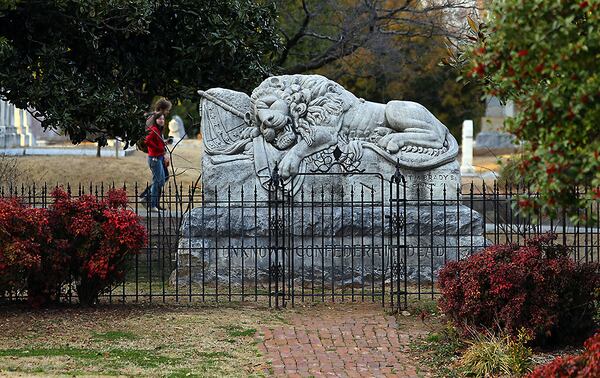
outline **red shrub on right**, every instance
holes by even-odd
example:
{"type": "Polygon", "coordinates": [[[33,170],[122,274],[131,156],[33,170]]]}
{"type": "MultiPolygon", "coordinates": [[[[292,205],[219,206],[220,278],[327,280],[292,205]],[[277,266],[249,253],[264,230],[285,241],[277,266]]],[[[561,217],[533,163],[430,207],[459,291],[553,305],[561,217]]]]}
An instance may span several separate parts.
{"type": "Polygon", "coordinates": [[[597,288],[600,283],[598,264],[587,264],[579,265],[569,258],[569,252],[565,247],[551,244],[556,236],[550,234],[528,240],[525,246],[507,245],[495,245],[462,261],[449,263],[441,270],[439,283],[442,293],[440,305],[445,314],[458,326],[464,329],[470,327],[491,329],[500,328],[516,336],[520,328],[525,329],[537,344],[585,338],[594,327],[595,300],[598,296],[597,288]]]}
{"type": "Polygon", "coordinates": [[[538,368],[526,377],[529,378],[585,378],[600,377],[600,332],[588,339],[584,344],[585,348],[584,352],[580,355],[563,357],[558,357],[549,363],[538,368]]]}

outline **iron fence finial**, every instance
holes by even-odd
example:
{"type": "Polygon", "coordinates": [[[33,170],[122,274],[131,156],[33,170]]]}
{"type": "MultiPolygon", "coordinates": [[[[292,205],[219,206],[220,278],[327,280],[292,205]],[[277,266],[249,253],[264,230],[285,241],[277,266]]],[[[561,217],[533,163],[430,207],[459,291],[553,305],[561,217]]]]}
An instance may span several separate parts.
{"type": "Polygon", "coordinates": [[[400,183],[404,182],[404,177],[401,172],[400,167],[399,159],[398,159],[395,166],[395,172],[392,176],[391,179],[392,183],[400,183]]]}

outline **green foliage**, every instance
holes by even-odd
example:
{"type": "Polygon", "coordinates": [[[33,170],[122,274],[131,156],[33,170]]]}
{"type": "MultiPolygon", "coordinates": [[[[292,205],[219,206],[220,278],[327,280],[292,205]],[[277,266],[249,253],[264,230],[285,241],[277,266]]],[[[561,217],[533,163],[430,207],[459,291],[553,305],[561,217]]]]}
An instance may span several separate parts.
{"type": "Polygon", "coordinates": [[[250,0],[160,0],[151,2],[143,0],[56,0],[44,2],[24,0],[0,9],[0,95],[22,108],[33,108],[44,128],[64,130],[75,144],[88,139],[103,142],[106,137],[119,137],[127,141],[136,141],[144,132],[143,114],[155,94],[165,96],[176,102],[181,99],[197,101],[196,89],[219,85],[237,89],[249,89],[261,80],[268,68],[262,65],[277,48],[277,39],[274,27],[274,9],[271,5],[250,0]]]}
{"type": "Polygon", "coordinates": [[[519,168],[520,165],[518,157],[514,156],[512,158],[501,163],[500,167],[499,176],[497,180],[497,184],[500,190],[507,188],[511,186],[522,185],[522,177],[519,168]]]}
{"type": "MultiPolygon", "coordinates": [[[[409,80],[407,87],[402,95],[402,99],[418,102],[425,106],[443,123],[448,127],[453,136],[460,140],[462,133],[462,124],[465,119],[472,119],[475,124],[474,134],[480,129],[480,120],[484,113],[485,105],[480,99],[483,94],[481,88],[473,83],[458,83],[456,72],[437,65],[420,72],[409,80]]],[[[436,48],[432,53],[431,60],[438,63],[442,59],[443,53],[442,48],[436,48]]],[[[406,76],[412,77],[405,71],[406,76]]]]}
{"type": "Polygon", "coordinates": [[[413,341],[410,345],[411,350],[417,353],[420,360],[427,366],[432,366],[435,371],[441,376],[448,377],[458,377],[459,373],[452,365],[458,358],[465,345],[458,330],[448,322],[440,331],[431,333],[424,339],[413,341]]]}
{"type": "Polygon", "coordinates": [[[542,211],[555,216],[563,207],[575,222],[590,222],[591,212],[577,211],[591,206],[592,201],[600,200],[600,129],[597,124],[600,114],[600,71],[598,65],[600,50],[600,0],[579,1],[539,0],[502,0],[491,3],[489,28],[472,23],[474,44],[455,57],[455,63],[464,63],[465,75],[484,84],[487,94],[506,100],[513,100],[519,110],[517,116],[505,123],[507,130],[526,143],[519,169],[526,183],[532,190],[540,192],[540,196],[521,201],[520,205],[532,215],[542,211]],[[576,186],[588,186],[588,190],[582,193],[575,190],[576,186]]]}
{"type": "Polygon", "coordinates": [[[246,329],[240,326],[230,326],[226,328],[227,332],[230,337],[245,337],[252,336],[256,333],[256,329],[252,328],[250,328],[246,329]]]}
{"type": "Polygon", "coordinates": [[[437,300],[421,298],[422,299],[417,299],[413,301],[409,302],[408,307],[409,312],[418,315],[420,314],[435,315],[439,313],[439,309],[437,300]]]}
{"type": "Polygon", "coordinates": [[[532,364],[532,350],[525,345],[529,340],[527,333],[523,331],[514,339],[508,335],[496,335],[490,332],[482,333],[475,333],[472,340],[469,341],[469,346],[460,359],[460,364],[465,375],[477,377],[487,377],[500,375],[517,376],[521,376],[531,370],[532,364]]]}
{"type": "Polygon", "coordinates": [[[97,360],[108,360],[121,363],[125,362],[133,364],[140,367],[152,368],[167,364],[175,364],[179,359],[158,355],[153,351],[137,349],[113,349],[106,351],[71,347],[66,346],[64,347],[43,348],[31,347],[33,348],[8,349],[0,349],[0,357],[8,356],[11,357],[68,357],[76,359],[97,360]]]}

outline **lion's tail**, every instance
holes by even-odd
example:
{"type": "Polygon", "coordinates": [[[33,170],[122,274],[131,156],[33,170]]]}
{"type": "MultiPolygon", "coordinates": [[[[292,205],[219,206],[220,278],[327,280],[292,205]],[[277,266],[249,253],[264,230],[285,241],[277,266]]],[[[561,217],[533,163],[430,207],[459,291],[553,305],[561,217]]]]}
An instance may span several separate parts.
{"type": "Polygon", "coordinates": [[[443,150],[437,150],[435,156],[430,157],[425,161],[419,164],[412,164],[413,166],[408,168],[415,170],[428,170],[451,162],[455,160],[458,154],[459,147],[456,139],[452,136],[450,132],[448,131],[445,138],[443,150]]]}

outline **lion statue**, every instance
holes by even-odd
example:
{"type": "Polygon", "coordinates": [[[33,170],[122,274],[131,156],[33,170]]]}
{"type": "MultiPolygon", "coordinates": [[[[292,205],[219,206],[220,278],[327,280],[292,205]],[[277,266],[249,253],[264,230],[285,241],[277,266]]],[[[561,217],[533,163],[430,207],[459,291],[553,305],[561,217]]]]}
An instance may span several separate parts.
{"type": "Polygon", "coordinates": [[[393,163],[412,170],[427,170],[455,160],[458,150],[458,144],[445,126],[422,105],[406,101],[391,101],[386,104],[374,103],[358,98],[337,83],[319,75],[285,75],[271,77],[262,82],[251,95],[253,105],[248,128],[242,132],[242,138],[250,138],[262,135],[266,141],[279,150],[287,151],[279,163],[279,169],[283,177],[291,177],[298,174],[301,163],[307,157],[337,145],[346,151],[352,151],[359,159],[364,148],[369,148],[393,163]]]}

